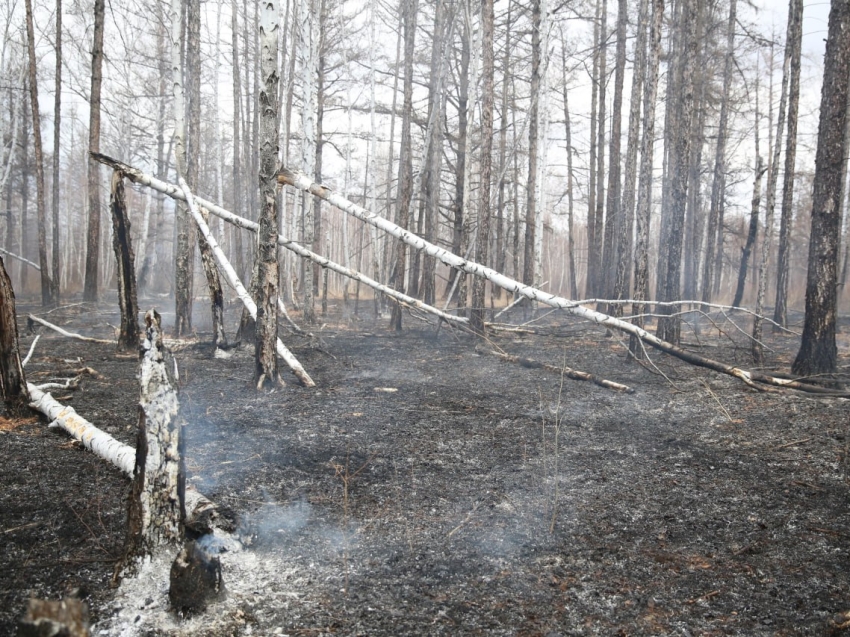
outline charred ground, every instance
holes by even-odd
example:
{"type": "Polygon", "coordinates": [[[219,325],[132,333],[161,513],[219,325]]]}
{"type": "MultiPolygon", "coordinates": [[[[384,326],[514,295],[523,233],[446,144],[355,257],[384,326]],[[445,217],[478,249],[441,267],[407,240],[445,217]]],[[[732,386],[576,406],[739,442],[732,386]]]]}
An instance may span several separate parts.
{"type": "MultiPolygon", "coordinates": [[[[653,358],[669,380],[626,360],[617,336],[557,314],[538,323],[537,334],[497,333],[493,342],[510,353],[586,371],[636,388],[632,396],[507,363],[483,352],[469,336],[412,320],[399,336],[365,314],[358,321],[329,317],[313,339],[284,337],[319,386],[308,391],[287,374],[288,387],[268,396],[251,389],[252,350],[236,350],[233,358],[217,361],[203,344],[179,351],[181,403],[188,426],[188,465],[191,482],[226,510],[245,549],[228,557],[241,567],[224,576],[230,599],[190,626],[169,617],[159,594],[122,595],[108,585],[123,542],[128,479],[39,420],[0,420],[0,634],[11,634],[29,596],[58,597],[75,588],[87,593],[99,634],[311,635],[492,634],[520,635],[699,634],[779,635],[823,634],[836,614],[850,610],[850,519],[847,464],[850,402],[754,392],[736,381],[657,355],[653,358]]],[[[44,334],[27,369],[32,383],[89,365],[103,377],[86,376],[77,392],[54,392],[86,418],[132,445],[138,396],[135,359],[116,356],[114,349],[44,334]]],[[[50,320],[93,335],[111,336],[112,311],[73,306],[51,314],[50,320]]],[[[744,342],[705,328],[699,339],[715,359],[746,362],[744,342]]],[[[793,337],[769,336],[771,368],[786,369],[799,341],[793,337]]]]}

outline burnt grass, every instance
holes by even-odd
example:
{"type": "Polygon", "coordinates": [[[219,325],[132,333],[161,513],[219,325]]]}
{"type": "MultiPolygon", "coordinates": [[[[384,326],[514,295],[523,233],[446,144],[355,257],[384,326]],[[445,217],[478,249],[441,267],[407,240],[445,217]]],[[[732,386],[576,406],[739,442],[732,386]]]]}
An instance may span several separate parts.
{"type": "MultiPolygon", "coordinates": [[[[549,314],[533,325],[537,333],[495,332],[491,341],[509,353],[597,374],[635,388],[630,395],[499,360],[468,335],[407,316],[405,331],[396,335],[362,303],[360,317],[323,316],[313,339],[280,333],[319,386],[307,390],[285,371],[286,388],[261,396],[252,389],[252,348],[237,349],[229,360],[217,360],[203,343],[177,351],[183,415],[188,425],[188,480],[219,505],[249,554],[287,564],[278,577],[258,577],[252,594],[233,597],[229,606],[206,611],[228,616],[195,634],[226,635],[721,635],[820,635],[835,631],[836,615],[850,610],[850,512],[848,508],[848,401],[756,392],[737,381],[653,352],[658,371],[627,361],[619,336],[561,314],[549,314]]],[[[37,418],[0,419],[0,635],[12,635],[29,596],[56,598],[74,591],[87,597],[98,634],[118,634],[111,579],[123,542],[128,478],[37,418]]],[[[78,342],[46,331],[27,370],[32,383],[73,375],[72,370],[91,366],[101,377],[84,376],[78,390],[53,394],[112,436],[133,445],[138,395],[135,359],[116,355],[113,346],[78,342]]],[[[686,341],[714,358],[749,366],[746,342],[727,322],[718,330],[705,323],[699,337],[686,329],[686,341]]],[[[118,319],[113,308],[76,305],[45,317],[74,331],[109,338],[118,319]]],[[[767,331],[769,367],[787,370],[799,340],[767,331]]],[[[168,635],[175,630],[145,623],[140,614],[135,635],[168,635]]],[[[26,305],[18,308],[24,351],[34,337],[25,332],[26,305]]],[[[228,311],[231,327],[239,319],[236,307],[228,311]]],[[[203,323],[206,313],[199,304],[195,320],[203,323]]],[[[844,341],[840,364],[849,364],[844,341]]]]}

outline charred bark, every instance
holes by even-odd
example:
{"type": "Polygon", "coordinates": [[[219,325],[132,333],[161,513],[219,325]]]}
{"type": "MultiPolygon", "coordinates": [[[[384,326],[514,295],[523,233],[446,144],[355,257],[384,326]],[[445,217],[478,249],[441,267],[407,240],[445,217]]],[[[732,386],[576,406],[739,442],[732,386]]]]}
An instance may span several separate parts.
{"type": "Polygon", "coordinates": [[[816,168],[812,198],[813,202],[807,278],[805,320],[801,347],[792,367],[794,374],[807,376],[835,372],[837,355],[836,336],[838,241],[839,235],[842,185],[846,163],[848,85],[850,81],[850,0],[833,0],[829,19],[816,158],[816,168]]]}
{"type": "Polygon", "coordinates": [[[13,412],[18,413],[22,412],[30,399],[20,356],[14,292],[2,258],[0,256],[0,397],[13,412]]]}
{"type": "Polygon", "coordinates": [[[138,350],[140,334],[137,317],[138,309],[136,283],[134,263],[135,257],[132,245],[130,220],[126,208],[124,182],[124,175],[120,170],[114,170],[112,178],[110,206],[113,225],[113,249],[116,257],[118,294],[121,318],[117,349],[128,352],[134,352],[138,350]]]}
{"type": "Polygon", "coordinates": [[[138,558],[150,554],[160,546],[179,542],[183,536],[182,514],[185,484],[185,475],[183,465],[183,425],[179,417],[179,400],[169,378],[164,356],[160,315],[154,310],[149,310],[145,317],[146,328],[140,356],[140,398],[135,467],[132,488],[128,508],[128,532],[124,565],[131,568],[138,558]]]}
{"type": "MultiPolygon", "coordinates": [[[[89,159],[87,180],[88,198],[88,218],[84,292],[84,301],[96,302],[98,298],[98,279],[100,248],[100,215],[99,164],[89,159]]],[[[105,0],[94,0],[94,29],[93,34],[91,87],[89,104],[90,110],[89,137],[89,151],[100,152],[100,125],[104,21],[105,0]]]]}

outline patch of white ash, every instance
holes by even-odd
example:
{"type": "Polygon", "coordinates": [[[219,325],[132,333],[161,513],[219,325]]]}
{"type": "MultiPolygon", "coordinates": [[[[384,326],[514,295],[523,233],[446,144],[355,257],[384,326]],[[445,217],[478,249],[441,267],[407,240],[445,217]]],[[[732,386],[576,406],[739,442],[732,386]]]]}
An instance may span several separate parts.
{"type": "Polygon", "coordinates": [[[155,636],[194,637],[201,635],[236,635],[283,634],[276,620],[286,615],[299,614],[299,601],[307,587],[310,573],[287,562],[283,556],[270,552],[257,553],[243,547],[239,540],[217,529],[213,538],[206,542],[208,550],[220,558],[225,592],[223,599],[212,604],[203,612],[187,617],[178,616],[170,607],[168,596],[170,568],[176,554],[176,548],[163,551],[140,565],[135,576],[123,579],[112,601],[99,611],[102,619],[91,630],[92,637],[151,637],[155,636]]]}

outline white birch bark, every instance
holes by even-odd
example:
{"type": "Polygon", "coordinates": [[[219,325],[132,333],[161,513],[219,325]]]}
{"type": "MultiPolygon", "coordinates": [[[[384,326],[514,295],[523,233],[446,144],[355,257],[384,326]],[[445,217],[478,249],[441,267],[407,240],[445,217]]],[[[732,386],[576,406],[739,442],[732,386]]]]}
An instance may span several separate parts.
{"type": "Polygon", "coordinates": [[[41,269],[39,265],[29,260],[8,251],[4,249],[0,248],[0,253],[4,254],[15,260],[16,260],[38,271],[41,269]]]}
{"type": "Polygon", "coordinates": [[[540,123],[538,127],[538,161],[535,188],[536,203],[535,208],[534,281],[536,286],[540,286],[543,279],[543,235],[544,215],[546,208],[546,175],[548,158],[549,108],[548,92],[549,88],[548,74],[549,60],[549,39],[551,28],[548,13],[548,0],[541,0],[541,52],[540,75],[540,91],[538,95],[531,98],[538,100],[538,110],[540,114],[540,123]]]}
{"type": "Polygon", "coordinates": [[[133,475],[136,457],[136,451],[131,447],[118,441],[82,417],[71,406],[64,406],[57,402],[49,393],[45,393],[32,383],[27,384],[32,401],[30,406],[43,414],[49,419],[83,444],[85,448],[113,464],[129,476],[133,475]]]}
{"type": "MultiPolygon", "coordinates": [[[[317,23],[319,18],[315,0],[301,0],[300,53],[302,60],[302,101],[301,120],[302,126],[301,163],[302,171],[306,174],[314,174],[316,161],[315,115],[317,108],[317,97],[315,80],[318,58],[318,50],[317,23]]],[[[306,193],[302,195],[302,224],[303,240],[306,245],[313,245],[313,222],[315,210],[315,200],[306,193]]],[[[309,324],[315,321],[313,302],[313,272],[311,267],[304,266],[304,319],[309,324]]]]}
{"type": "Polygon", "coordinates": [[[381,229],[412,247],[438,259],[447,265],[472,275],[483,277],[508,291],[590,321],[601,326],[621,331],[634,336],[658,350],[675,356],[687,362],[735,377],[750,385],[755,381],[771,385],[807,390],[803,384],[731,366],[696,354],[663,340],[635,325],[600,312],[581,306],[575,301],[549,293],[506,276],[490,268],[460,257],[425,240],[389,221],[349,201],[325,187],[315,183],[308,177],[283,169],[278,176],[279,181],[318,196],[347,213],[381,229]]]}
{"type": "MultiPolygon", "coordinates": [[[[364,284],[398,301],[447,321],[456,325],[468,325],[468,319],[449,314],[383,284],[359,272],[345,267],[315,253],[293,241],[278,236],[278,244],[283,247],[326,268],[364,284]]],[[[112,167],[120,168],[126,177],[135,183],[147,186],[176,200],[186,201],[186,195],[180,187],[165,182],[125,164],[111,159],[103,155],[93,155],[94,159],[112,167]]],[[[193,201],[212,214],[241,228],[257,232],[259,224],[236,215],[210,201],[192,194],[193,201]]],[[[226,268],[219,259],[219,264],[233,288],[239,290],[228,273],[227,268],[233,269],[225,257],[226,268]]],[[[233,273],[238,283],[238,276],[233,273]]],[[[377,232],[379,228],[371,227],[377,232]]]]}
{"type": "Polygon", "coordinates": [[[86,337],[76,333],[70,332],[43,319],[30,314],[28,316],[28,320],[38,323],[64,336],[88,342],[107,344],[114,344],[113,340],[99,339],[90,337],[86,337]]]}

